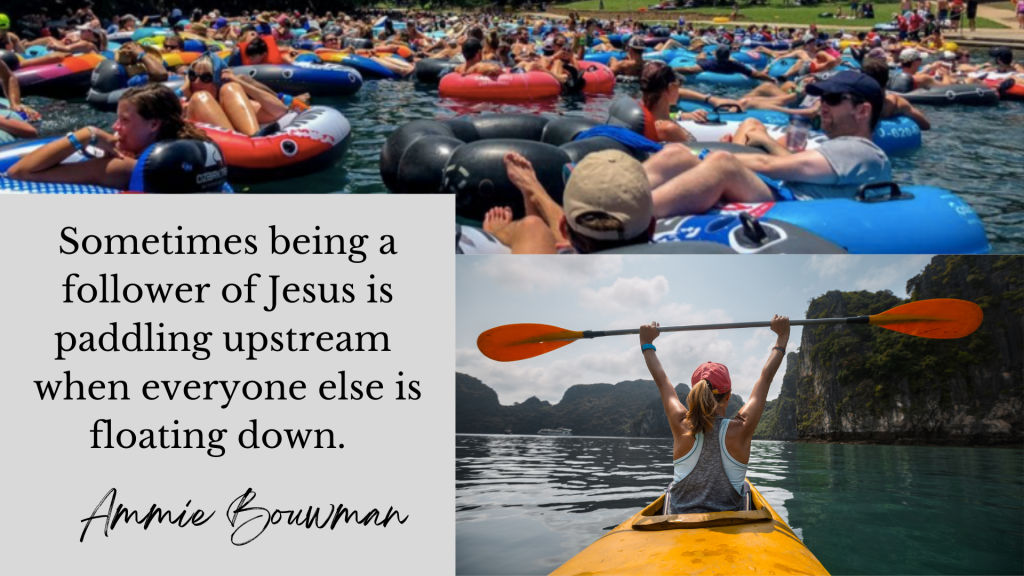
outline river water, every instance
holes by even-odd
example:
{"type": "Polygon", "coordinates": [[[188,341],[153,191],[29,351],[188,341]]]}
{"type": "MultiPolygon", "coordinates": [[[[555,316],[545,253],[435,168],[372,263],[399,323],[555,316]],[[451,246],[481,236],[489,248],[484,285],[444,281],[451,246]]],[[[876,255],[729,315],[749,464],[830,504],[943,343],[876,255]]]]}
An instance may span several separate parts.
{"type": "MultiPolygon", "coordinates": [[[[1017,449],[951,448],[822,444],[754,441],[747,476],[831,574],[1024,574],[1024,451],[1017,449]]],[[[671,481],[671,439],[478,435],[456,435],[456,570],[458,574],[547,574],[654,499],[671,481]]]]}
{"type": "MultiPolygon", "coordinates": [[[[997,108],[933,107],[925,109],[935,129],[924,133],[923,147],[905,156],[893,158],[894,178],[898,183],[929,184],[953,190],[965,198],[980,215],[995,253],[1024,253],[1024,136],[1024,103],[1003,102],[997,108]]],[[[484,112],[516,112],[576,115],[605,120],[611,101],[620,96],[638,97],[640,87],[635,83],[619,83],[615,95],[578,96],[540,103],[509,105],[458,102],[439,98],[436,87],[424,86],[411,81],[388,81],[368,80],[357,94],[345,99],[319,98],[314,103],[335,107],[345,114],[353,128],[352,144],[344,160],[332,169],[302,178],[239,187],[239,191],[265,193],[387,193],[379,174],[379,153],[388,135],[404,123],[420,118],[441,118],[484,112]]],[[[115,119],[115,114],[95,112],[83,101],[70,102],[28,98],[27,102],[43,111],[45,119],[40,128],[42,135],[62,134],[89,123],[108,129],[115,119]]],[[[739,95],[726,89],[697,86],[698,90],[732,96],[739,95]]]]}

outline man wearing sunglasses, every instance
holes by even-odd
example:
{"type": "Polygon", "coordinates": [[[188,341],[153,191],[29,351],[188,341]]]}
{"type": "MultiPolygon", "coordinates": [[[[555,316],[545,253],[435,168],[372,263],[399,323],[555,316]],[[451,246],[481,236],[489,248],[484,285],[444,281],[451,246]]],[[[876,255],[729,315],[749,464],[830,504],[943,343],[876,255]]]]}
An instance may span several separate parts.
{"type": "Polygon", "coordinates": [[[748,135],[748,144],[767,148],[771,154],[732,154],[725,152],[702,153],[703,161],[681,146],[669,146],[649,159],[644,165],[651,184],[656,218],[705,212],[720,202],[766,202],[781,198],[811,199],[818,198],[852,198],[862,184],[891,180],[891,166],[884,152],[871,141],[872,134],[879,120],[885,100],[884,91],[874,79],[858,71],[842,71],[827,79],[807,86],[807,93],[821,98],[821,128],[830,139],[816,149],[791,153],[764,133],[754,132],[748,135]]]}

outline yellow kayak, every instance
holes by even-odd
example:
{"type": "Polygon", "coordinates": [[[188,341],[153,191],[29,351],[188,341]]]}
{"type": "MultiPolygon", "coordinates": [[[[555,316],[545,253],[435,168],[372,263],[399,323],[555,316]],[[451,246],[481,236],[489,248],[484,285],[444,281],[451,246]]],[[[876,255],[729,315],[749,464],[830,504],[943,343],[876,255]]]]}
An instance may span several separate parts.
{"type": "Polygon", "coordinates": [[[554,571],[551,575],[622,575],[715,574],[721,575],[762,574],[774,575],[793,574],[828,575],[827,571],[810,551],[756,489],[749,483],[748,511],[677,515],[660,515],[664,507],[664,495],[599,539],[554,571]]]}

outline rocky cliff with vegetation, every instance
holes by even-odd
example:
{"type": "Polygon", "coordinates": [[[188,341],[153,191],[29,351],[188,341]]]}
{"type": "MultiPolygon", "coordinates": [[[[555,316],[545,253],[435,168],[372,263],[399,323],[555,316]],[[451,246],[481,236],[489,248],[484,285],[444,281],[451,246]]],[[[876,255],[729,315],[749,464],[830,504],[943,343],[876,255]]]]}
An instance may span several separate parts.
{"type": "MultiPolygon", "coordinates": [[[[1024,436],[1024,258],[1015,256],[986,257],[936,256],[920,275],[907,280],[908,301],[936,298],[957,298],[979,303],[986,315],[980,328],[969,337],[955,340],[934,340],[913,337],[866,325],[838,325],[803,329],[799,352],[790,356],[779,397],[769,403],[754,438],[813,441],[959,445],[1021,444],[1024,436]]],[[[810,302],[807,318],[841,317],[876,314],[906,302],[887,292],[830,292],[810,302]]]]}
{"type": "MultiPolygon", "coordinates": [[[[572,429],[574,435],[672,437],[657,388],[652,380],[625,381],[614,384],[576,384],[567,389],[560,402],[554,404],[532,397],[525,401],[508,406],[501,404],[495,391],[476,378],[456,372],[456,433],[501,433],[508,429],[517,434],[535,434],[539,429],[564,427],[572,429]]],[[[728,412],[731,417],[742,405],[742,400],[734,393],[728,412]]],[[[681,383],[676,389],[685,406],[689,387],[681,383]]]]}

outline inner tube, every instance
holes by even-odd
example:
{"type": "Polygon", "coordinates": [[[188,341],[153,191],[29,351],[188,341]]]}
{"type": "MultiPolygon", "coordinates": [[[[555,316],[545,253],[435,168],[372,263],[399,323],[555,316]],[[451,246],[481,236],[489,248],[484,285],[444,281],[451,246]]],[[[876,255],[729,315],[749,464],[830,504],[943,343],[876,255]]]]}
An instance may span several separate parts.
{"type": "Polygon", "coordinates": [[[428,58],[418,61],[415,66],[414,73],[415,80],[421,83],[435,85],[439,83],[441,78],[459,65],[446,59],[428,58]]]}
{"type": "MultiPolygon", "coordinates": [[[[774,126],[780,136],[791,117],[785,113],[763,110],[751,109],[741,113],[716,111],[712,107],[699,103],[680,100],[677,104],[678,109],[685,112],[704,110],[708,112],[710,122],[702,124],[687,121],[681,124],[699,139],[706,140],[716,140],[726,134],[734,133],[740,122],[749,117],[757,118],[770,128],[774,126]]],[[[905,116],[897,117],[881,120],[875,130],[873,137],[873,142],[888,154],[899,154],[919,149],[922,144],[922,134],[919,126],[911,119],[905,116]]],[[[808,139],[808,146],[814,148],[820,140],[821,134],[812,135],[808,139]]]]}
{"type": "Polygon", "coordinates": [[[895,187],[890,183],[866,186],[855,198],[734,204],[717,207],[705,214],[675,217],[657,221],[654,242],[711,242],[725,245],[741,253],[766,253],[774,246],[781,246],[786,253],[821,251],[820,244],[809,250],[786,245],[795,232],[809,233],[848,253],[863,254],[936,253],[985,254],[991,250],[979,218],[971,207],[950,191],[928,186],[895,187]]]}
{"type": "Polygon", "coordinates": [[[233,73],[247,75],[262,83],[277,92],[294,95],[308,93],[314,96],[346,96],[354,94],[362,87],[363,79],[359,72],[349,67],[336,64],[300,63],[291,65],[277,64],[263,64],[233,67],[233,73]]]}
{"type": "Polygon", "coordinates": [[[439,85],[439,96],[466,100],[499,102],[553,98],[563,93],[611,93],[614,89],[615,77],[610,68],[597,62],[581,62],[579,70],[570,69],[571,78],[564,85],[549,73],[540,71],[522,72],[506,72],[498,76],[448,74],[441,78],[439,85]]]}
{"type": "Polygon", "coordinates": [[[441,97],[478,101],[520,101],[558,97],[562,92],[562,84],[548,72],[532,71],[517,73],[507,72],[497,76],[487,76],[479,74],[470,74],[466,75],[450,73],[441,78],[439,85],[439,93],[441,97]]]}
{"type": "Polygon", "coordinates": [[[371,58],[366,57],[333,50],[322,49],[317,51],[316,55],[321,61],[336,64],[341,64],[352,68],[358,71],[363,78],[370,79],[403,79],[401,75],[384,66],[371,58]]]}
{"type": "Polygon", "coordinates": [[[17,54],[14,52],[6,50],[0,50],[0,59],[12,72],[17,70],[20,66],[21,61],[17,54]]]}
{"type": "Polygon", "coordinates": [[[976,84],[955,84],[957,85],[938,86],[928,89],[921,89],[903,93],[895,92],[912,104],[939,106],[959,105],[972,106],[993,106],[998,105],[1000,98],[997,90],[986,85],[976,84]]]}
{"type": "MultiPolygon", "coordinates": [[[[94,70],[91,77],[91,85],[85,100],[94,108],[101,111],[110,112],[116,111],[119,100],[128,88],[129,77],[123,66],[113,60],[104,60],[94,70]]],[[[179,76],[162,83],[173,90],[183,87],[185,79],[179,76]]]]}
{"type": "Polygon", "coordinates": [[[1024,101],[1024,78],[1014,78],[1013,85],[1008,87],[1003,85],[1006,79],[984,79],[985,84],[994,88],[1003,88],[1000,93],[1001,98],[1007,100],[1024,101]]]}
{"type": "Polygon", "coordinates": [[[346,118],[336,109],[320,106],[313,106],[299,113],[291,112],[278,121],[279,130],[264,136],[249,136],[203,123],[196,123],[222,150],[231,181],[248,183],[269,181],[300,176],[326,169],[340,161],[351,142],[351,127],[346,118]]]}
{"type": "Polygon", "coordinates": [[[87,53],[68,57],[59,63],[19,69],[13,73],[18,80],[22,96],[41,96],[55,98],[76,98],[84,96],[89,89],[92,71],[104,60],[104,56],[94,53],[87,53]]]}
{"type": "Polygon", "coordinates": [[[379,163],[382,180],[391,191],[397,193],[455,193],[457,216],[480,222],[489,209],[498,206],[509,206],[518,219],[526,213],[522,195],[508,179],[503,159],[508,152],[518,152],[530,160],[542,185],[556,202],[561,202],[564,185],[563,169],[566,164],[579,161],[589,153],[605,149],[617,149],[638,156],[617,141],[607,138],[593,138],[573,142],[575,135],[602,123],[580,117],[549,117],[526,114],[488,114],[440,121],[430,120],[415,120],[404,125],[390,135],[382,149],[379,163]]]}
{"type": "MultiPolygon", "coordinates": [[[[228,170],[220,150],[215,143],[193,140],[178,140],[154,143],[139,157],[127,190],[138,192],[163,193],[230,192],[227,182],[228,170]]],[[[113,188],[89,185],[24,181],[0,177],[0,193],[110,194],[124,192],[113,188]]],[[[0,147],[0,172],[5,172],[23,156],[60,137],[21,142],[0,147]]],[[[80,162],[86,158],[76,153],[64,162],[80,162]]]]}
{"type": "Polygon", "coordinates": [[[372,49],[374,46],[372,40],[359,38],[342,38],[342,48],[367,49],[372,49]]]}

